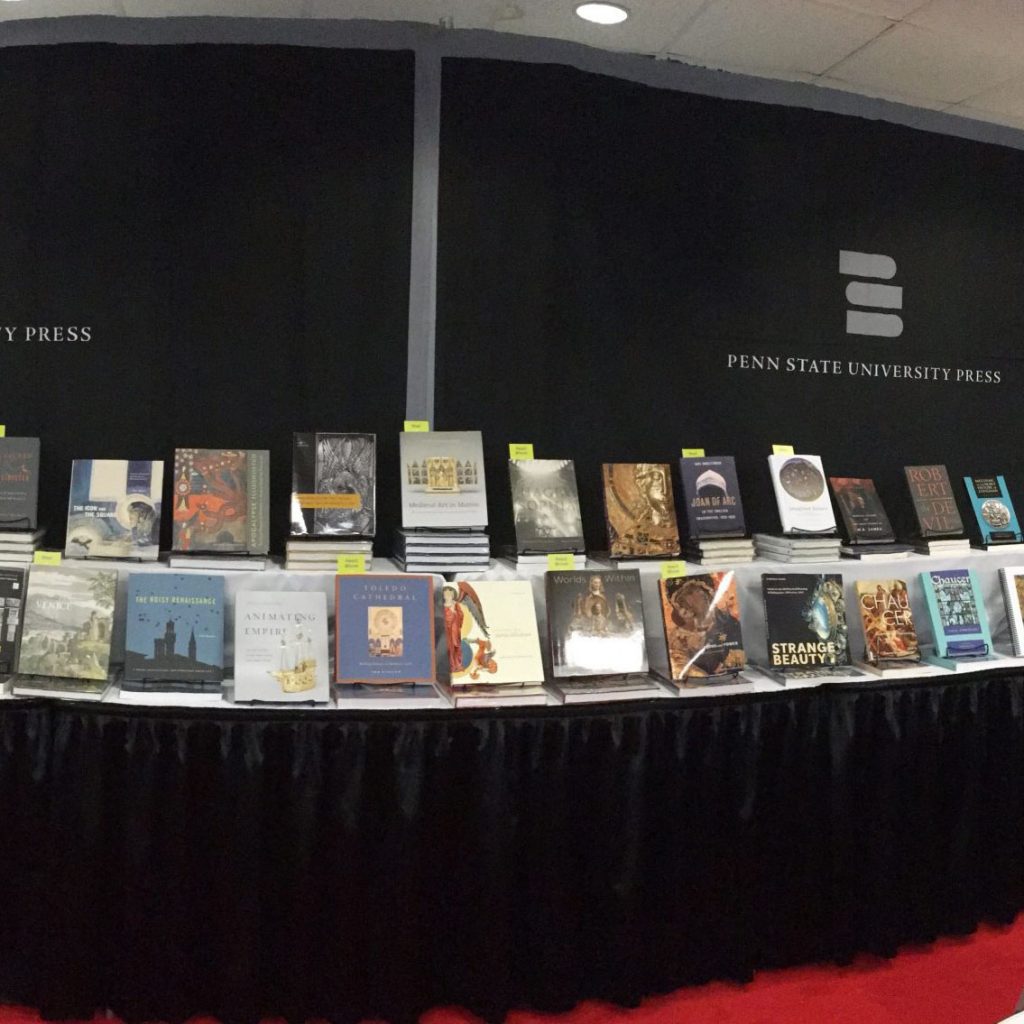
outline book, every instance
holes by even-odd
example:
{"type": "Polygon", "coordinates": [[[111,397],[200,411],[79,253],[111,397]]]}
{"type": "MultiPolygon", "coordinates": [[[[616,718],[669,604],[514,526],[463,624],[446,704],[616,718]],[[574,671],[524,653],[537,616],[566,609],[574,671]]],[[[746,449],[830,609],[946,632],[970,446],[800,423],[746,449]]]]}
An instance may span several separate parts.
{"type": "Polygon", "coordinates": [[[1012,502],[1008,494],[1004,478],[1000,476],[964,476],[964,482],[976,519],[979,537],[982,546],[1021,542],[1022,538],[1012,502]]]}
{"type": "Polygon", "coordinates": [[[73,461],[69,497],[65,557],[71,559],[110,558],[156,560],[158,556],[163,483],[163,462],[139,460],[78,459],[73,461]]]}
{"type": "Polygon", "coordinates": [[[1024,609],[1024,566],[1010,566],[1001,568],[999,572],[1014,654],[1017,658],[1024,657],[1024,620],[1022,620],[1022,609],[1024,609]]]}
{"type": "Polygon", "coordinates": [[[695,540],[746,536],[746,528],[734,458],[730,455],[711,458],[680,458],[680,467],[689,538],[695,540]]]}
{"type": "Polygon", "coordinates": [[[121,689],[219,693],[223,677],[225,600],[223,576],[163,572],[130,573],[127,585],[125,658],[121,689]]]}
{"type": "Polygon", "coordinates": [[[675,510],[670,469],[667,464],[643,463],[615,463],[602,466],[604,507],[609,543],[609,554],[612,559],[674,557],[680,555],[680,540],[675,510]]]}
{"type": "Polygon", "coordinates": [[[602,678],[596,679],[558,679],[547,684],[546,689],[559,704],[578,704],[601,703],[612,701],[657,699],[665,697],[665,691],[647,675],[631,675],[613,679],[602,678]]]}
{"type": "Polygon", "coordinates": [[[850,664],[849,631],[841,574],[762,574],[762,591],[767,629],[768,669],[782,673],[797,672],[825,672],[850,664]]]}
{"type": "Polygon", "coordinates": [[[543,684],[544,674],[532,586],[529,581],[461,581],[442,586],[443,634],[439,641],[438,655],[448,667],[449,683],[453,687],[507,686],[511,684],[543,684]]]}
{"type": "Polygon", "coordinates": [[[327,597],[321,592],[241,590],[235,600],[234,655],[234,699],[238,702],[328,702],[331,695],[328,658],[327,597]]]}
{"type": "Polygon", "coordinates": [[[517,553],[524,554],[559,552],[585,552],[585,546],[574,465],[572,460],[532,460],[509,460],[509,469],[517,553]]]}
{"type": "Polygon", "coordinates": [[[407,528],[449,529],[454,528],[483,529],[488,523],[482,441],[480,431],[434,432],[404,432],[400,434],[402,525],[407,528]]]}
{"type": "Polygon", "coordinates": [[[25,573],[20,569],[0,568],[0,678],[8,676],[14,672],[17,664],[19,643],[21,632],[22,616],[25,594],[25,573]]]}
{"type": "Polygon", "coordinates": [[[914,549],[909,545],[893,543],[885,543],[876,545],[865,543],[861,544],[840,545],[840,552],[843,557],[864,561],[884,561],[908,558],[914,549]]]}
{"type": "Polygon", "coordinates": [[[746,661],[740,625],[740,614],[735,572],[719,572],[710,574],[668,578],[659,581],[662,616],[664,626],[670,678],[674,681],[701,681],[717,677],[734,675],[745,667],[746,661]]]}
{"type": "Polygon", "coordinates": [[[879,580],[856,580],[855,587],[865,638],[865,661],[867,665],[885,668],[900,664],[921,662],[921,655],[910,606],[906,582],[896,579],[879,580]]]}
{"type": "Polygon", "coordinates": [[[602,571],[550,571],[545,574],[545,584],[549,640],[553,673],[556,678],[619,675],[646,673],[648,669],[639,570],[629,569],[602,571]]]}
{"type": "Polygon", "coordinates": [[[265,450],[235,450],[183,448],[175,450],[173,497],[173,552],[182,554],[217,553],[265,555],[269,549],[269,452],[265,450]]]}
{"type": "Polygon", "coordinates": [[[904,466],[904,473],[914,510],[917,528],[916,536],[923,540],[934,537],[959,537],[965,532],[945,465],[904,466]]]}
{"type": "Polygon", "coordinates": [[[306,537],[374,537],[376,528],[375,502],[376,492],[376,435],[359,433],[317,433],[294,433],[291,508],[291,535],[306,537]]]}
{"type": "Polygon", "coordinates": [[[895,534],[878,494],[873,480],[866,478],[829,477],[829,481],[840,515],[845,542],[850,546],[861,544],[876,545],[895,541],[895,534]]]}
{"type": "Polygon", "coordinates": [[[770,471],[783,534],[831,534],[836,532],[836,524],[831,503],[827,494],[825,478],[820,457],[813,455],[772,455],[768,457],[770,471]]]}
{"type": "Polygon", "coordinates": [[[543,685],[479,685],[457,686],[438,684],[439,690],[453,707],[460,708],[515,706],[545,706],[548,702],[548,693],[543,685]]]}
{"type": "Polygon", "coordinates": [[[112,629],[116,597],[117,571],[108,569],[35,566],[29,574],[26,593],[22,634],[18,664],[18,675],[68,678],[100,684],[105,688],[108,680],[112,629]]]}
{"type": "Polygon", "coordinates": [[[339,684],[434,684],[436,677],[434,626],[435,605],[434,582],[429,575],[338,575],[336,581],[335,678],[339,684]]]}
{"type": "Polygon", "coordinates": [[[976,576],[973,571],[966,569],[925,571],[920,574],[932,628],[934,651],[937,656],[945,659],[986,656],[991,652],[992,644],[987,615],[976,576]]]}
{"type": "Polygon", "coordinates": [[[0,437],[0,530],[34,530],[37,525],[37,513],[40,455],[40,440],[35,438],[0,437]]]}
{"type": "Polygon", "coordinates": [[[45,530],[41,528],[30,530],[0,530],[0,548],[7,550],[23,550],[30,551],[34,549],[45,534],[45,530]]]}

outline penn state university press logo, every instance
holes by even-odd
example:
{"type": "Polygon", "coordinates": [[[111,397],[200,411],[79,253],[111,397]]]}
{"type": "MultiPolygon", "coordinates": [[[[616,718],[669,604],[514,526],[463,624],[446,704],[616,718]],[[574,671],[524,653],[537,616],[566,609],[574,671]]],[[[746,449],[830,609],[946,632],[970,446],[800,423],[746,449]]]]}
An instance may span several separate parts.
{"type": "Polygon", "coordinates": [[[849,250],[839,250],[839,273],[844,276],[870,279],[850,281],[846,287],[846,300],[852,308],[846,310],[846,334],[892,338],[900,336],[903,330],[902,316],[888,310],[902,310],[903,290],[901,286],[879,282],[891,281],[897,270],[896,262],[890,256],[849,250]]]}

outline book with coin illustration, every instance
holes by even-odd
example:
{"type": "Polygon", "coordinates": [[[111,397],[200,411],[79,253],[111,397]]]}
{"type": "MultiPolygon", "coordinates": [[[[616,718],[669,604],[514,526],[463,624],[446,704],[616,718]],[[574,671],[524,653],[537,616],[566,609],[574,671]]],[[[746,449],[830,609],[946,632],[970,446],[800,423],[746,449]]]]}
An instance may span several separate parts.
{"type": "Polygon", "coordinates": [[[678,557],[681,549],[673,495],[670,467],[666,464],[650,463],[616,463],[602,465],[603,494],[609,545],[609,556],[613,559],[678,557]]]}
{"type": "Polygon", "coordinates": [[[834,534],[837,528],[820,457],[816,455],[773,455],[768,456],[770,470],[783,534],[834,534]]]}
{"type": "Polygon", "coordinates": [[[1022,543],[1022,537],[1012,502],[1009,496],[1003,475],[991,476],[964,476],[964,482],[975,516],[977,529],[975,538],[978,546],[986,548],[990,546],[1022,543]]]}

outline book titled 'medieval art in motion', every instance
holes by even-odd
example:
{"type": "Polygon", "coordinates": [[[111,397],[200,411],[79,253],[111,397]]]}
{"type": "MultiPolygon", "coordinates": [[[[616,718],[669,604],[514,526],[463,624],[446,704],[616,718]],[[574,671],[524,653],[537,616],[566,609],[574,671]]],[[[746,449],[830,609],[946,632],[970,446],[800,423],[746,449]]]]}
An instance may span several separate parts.
{"type": "Polygon", "coordinates": [[[12,674],[16,667],[23,608],[25,595],[25,580],[23,571],[16,569],[0,569],[0,679],[12,674]]]}
{"type": "Polygon", "coordinates": [[[673,682],[696,685],[721,677],[732,678],[747,665],[740,625],[740,611],[734,572],[720,572],[701,575],[668,578],[660,581],[660,595],[668,658],[668,678],[673,682]]]}
{"type": "Polygon", "coordinates": [[[865,638],[865,665],[874,669],[885,669],[911,666],[920,662],[921,654],[909,602],[909,595],[905,581],[896,579],[879,580],[857,580],[855,586],[865,638]]]}
{"type": "Polygon", "coordinates": [[[849,632],[841,574],[763,574],[761,578],[767,629],[767,668],[775,675],[797,677],[823,675],[850,665],[849,632]]]}
{"type": "Polygon", "coordinates": [[[924,572],[920,574],[932,627],[934,652],[937,657],[943,659],[975,658],[987,656],[991,650],[991,638],[986,611],[975,574],[970,569],[959,569],[924,572]]]}
{"type": "Polygon", "coordinates": [[[402,525],[408,529],[459,529],[483,530],[488,524],[483,455],[482,436],[480,431],[404,433],[400,434],[402,525]]]}
{"type": "Polygon", "coordinates": [[[175,450],[173,496],[173,552],[185,555],[265,555],[269,548],[269,452],[265,450],[237,450],[182,448],[175,450]]]}
{"type": "Polygon", "coordinates": [[[976,519],[979,547],[987,548],[991,546],[1022,543],[1021,532],[1003,476],[968,476],[963,478],[976,519]]]}
{"type": "Polygon", "coordinates": [[[163,482],[163,462],[149,460],[78,459],[73,461],[70,488],[65,557],[74,559],[105,558],[156,560],[158,555],[163,482]]]}
{"type": "Polygon", "coordinates": [[[293,469],[291,507],[291,533],[293,537],[372,538],[375,533],[376,436],[371,433],[296,433],[293,438],[293,469]]]}
{"type": "Polygon", "coordinates": [[[826,487],[826,482],[820,457],[816,455],[773,455],[768,457],[772,481],[776,497],[783,534],[833,534],[836,530],[835,518],[826,487]]]}
{"type": "Polygon", "coordinates": [[[517,554],[524,555],[563,552],[584,553],[585,547],[574,464],[572,460],[534,460],[509,460],[509,467],[517,554]]]}
{"type": "Polygon", "coordinates": [[[666,464],[650,463],[614,463],[602,465],[603,494],[609,545],[609,556],[614,559],[653,558],[671,558],[680,555],[680,541],[673,496],[670,467],[666,464]]]}
{"type": "Polygon", "coordinates": [[[19,530],[34,530],[37,526],[37,506],[39,475],[40,443],[39,438],[0,437],[0,531],[19,530]]]}
{"type": "Polygon", "coordinates": [[[999,569],[1000,578],[1012,641],[1014,655],[1019,658],[1024,656],[1024,607],[1024,566],[1012,566],[999,569]]]}
{"type": "Polygon", "coordinates": [[[129,574],[127,589],[125,659],[121,690],[143,692],[206,692],[218,694],[223,677],[224,625],[224,577],[164,572],[129,574]]]}
{"type": "Polygon", "coordinates": [[[326,594],[319,592],[272,592],[243,590],[237,595],[235,611],[234,682],[234,699],[241,702],[328,702],[330,695],[326,594]]]}

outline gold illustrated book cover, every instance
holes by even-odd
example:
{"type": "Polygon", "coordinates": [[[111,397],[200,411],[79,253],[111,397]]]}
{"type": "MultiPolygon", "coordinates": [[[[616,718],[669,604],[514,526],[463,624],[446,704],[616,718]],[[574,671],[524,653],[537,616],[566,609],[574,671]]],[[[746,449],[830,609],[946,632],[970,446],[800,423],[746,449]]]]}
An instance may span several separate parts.
{"type": "Polygon", "coordinates": [[[670,467],[666,464],[642,463],[603,464],[603,492],[610,553],[611,558],[677,557],[680,553],[680,542],[674,502],[670,467]]]}

